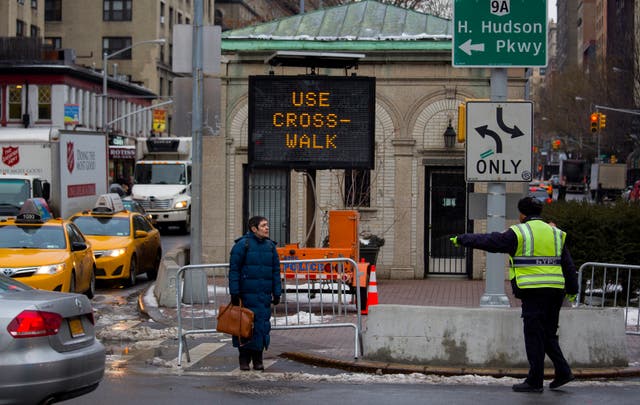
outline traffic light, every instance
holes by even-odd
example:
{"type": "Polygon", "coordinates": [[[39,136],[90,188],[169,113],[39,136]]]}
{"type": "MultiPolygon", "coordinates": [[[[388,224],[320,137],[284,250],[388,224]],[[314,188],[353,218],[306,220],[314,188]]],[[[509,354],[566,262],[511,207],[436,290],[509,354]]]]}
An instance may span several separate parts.
{"type": "Polygon", "coordinates": [[[599,113],[595,113],[595,112],[590,115],[590,124],[591,132],[595,132],[594,133],[598,131],[599,123],[599,113]]]}
{"type": "Polygon", "coordinates": [[[459,143],[464,143],[466,139],[466,103],[462,103],[458,105],[458,109],[457,142],[459,143]]]}
{"type": "Polygon", "coordinates": [[[606,115],[601,113],[599,113],[599,127],[600,129],[604,129],[606,126],[606,115]]]}
{"type": "Polygon", "coordinates": [[[555,150],[559,149],[561,145],[561,141],[558,139],[552,141],[552,148],[555,150]]]}

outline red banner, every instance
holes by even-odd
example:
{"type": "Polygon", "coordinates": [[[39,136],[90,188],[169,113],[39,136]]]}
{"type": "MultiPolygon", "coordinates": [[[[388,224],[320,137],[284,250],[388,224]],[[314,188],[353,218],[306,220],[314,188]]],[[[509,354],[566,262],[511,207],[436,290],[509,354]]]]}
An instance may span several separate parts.
{"type": "Polygon", "coordinates": [[[71,185],[67,186],[67,194],[69,198],[88,196],[96,195],[96,184],[94,183],[92,184],[85,184],[71,185]]]}

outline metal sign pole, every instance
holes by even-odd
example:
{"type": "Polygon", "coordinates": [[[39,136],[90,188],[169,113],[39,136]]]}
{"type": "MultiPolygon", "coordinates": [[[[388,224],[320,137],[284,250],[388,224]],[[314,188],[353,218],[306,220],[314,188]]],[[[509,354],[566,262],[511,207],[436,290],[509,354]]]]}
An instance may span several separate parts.
{"type": "MultiPolygon", "coordinates": [[[[504,266],[505,260],[503,254],[487,252],[485,281],[486,281],[485,292],[480,300],[480,307],[509,307],[510,305],[504,290],[504,266]]],[[[487,209],[487,232],[501,232],[505,229],[506,206],[506,184],[503,182],[488,182],[487,209]]],[[[507,101],[507,70],[504,68],[493,68],[491,75],[491,101],[498,102],[502,102],[507,101]]]]}

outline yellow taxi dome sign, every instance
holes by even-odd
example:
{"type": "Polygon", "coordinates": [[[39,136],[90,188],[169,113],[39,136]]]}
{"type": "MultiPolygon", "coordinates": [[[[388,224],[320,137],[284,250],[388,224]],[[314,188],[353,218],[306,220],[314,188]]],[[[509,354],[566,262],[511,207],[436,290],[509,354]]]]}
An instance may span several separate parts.
{"type": "Polygon", "coordinates": [[[111,193],[105,194],[99,196],[93,209],[93,212],[106,213],[114,213],[119,212],[124,210],[124,206],[120,197],[117,193],[111,193]]]}

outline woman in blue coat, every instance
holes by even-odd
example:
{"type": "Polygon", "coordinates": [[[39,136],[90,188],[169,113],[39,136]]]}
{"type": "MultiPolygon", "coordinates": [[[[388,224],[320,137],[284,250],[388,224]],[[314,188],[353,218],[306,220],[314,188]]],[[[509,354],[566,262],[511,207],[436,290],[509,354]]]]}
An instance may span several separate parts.
{"type": "Polygon", "coordinates": [[[248,220],[249,231],[244,235],[236,240],[230,254],[229,281],[229,288],[231,296],[231,302],[235,305],[241,304],[254,312],[254,325],[252,338],[245,339],[233,336],[233,346],[239,348],[239,366],[241,370],[249,370],[252,361],[254,370],[264,370],[263,361],[263,351],[269,348],[270,336],[270,328],[271,304],[278,305],[281,294],[280,265],[275,243],[269,239],[269,224],[266,218],[259,216],[254,216],[248,220]]]}

